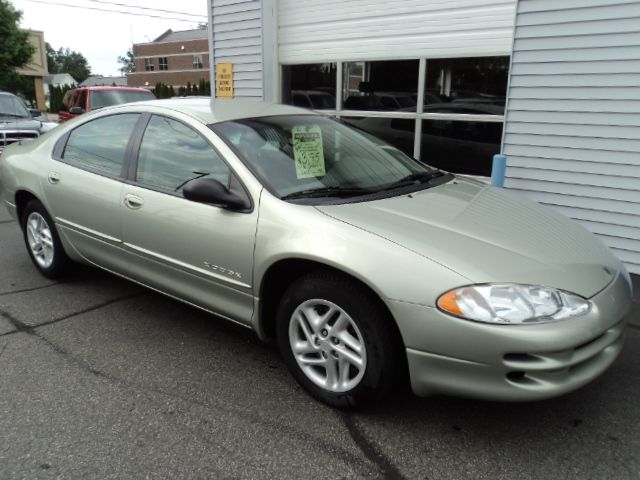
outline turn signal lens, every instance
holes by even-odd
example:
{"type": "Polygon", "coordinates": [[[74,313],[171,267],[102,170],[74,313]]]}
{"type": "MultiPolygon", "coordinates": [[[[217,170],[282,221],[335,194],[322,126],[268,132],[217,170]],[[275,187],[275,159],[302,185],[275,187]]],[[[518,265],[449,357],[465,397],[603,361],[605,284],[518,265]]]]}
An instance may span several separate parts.
{"type": "Polygon", "coordinates": [[[587,313],[590,309],[590,303],[581,297],[555,289],[538,286],[510,284],[487,284],[467,286],[448,291],[439,297],[437,303],[438,308],[447,313],[463,318],[487,323],[504,324],[521,324],[542,323],[562,320],[587,313]]]}

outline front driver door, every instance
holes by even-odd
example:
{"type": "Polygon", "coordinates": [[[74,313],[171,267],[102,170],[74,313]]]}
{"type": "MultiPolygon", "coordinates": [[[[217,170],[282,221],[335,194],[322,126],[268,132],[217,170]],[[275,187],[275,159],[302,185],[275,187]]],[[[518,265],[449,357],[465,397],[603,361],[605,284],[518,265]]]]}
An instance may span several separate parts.
{"type": "Polygon", "coordinates": [[[190,179],[208,176],[228,185],[234,175],[222,158],[206,139],[192,127],[169,117],[152,115],[140,143],[135,182],[124,187],[123,194],[123,232],[125,247],[134,254],[130,272],[133,277],[146,284],[242,323],[249,323],[253,311],[252,282],[253,255],[257,220],[257,209],[242,213],[187,200],[182,196],[182,188],[190,179]]]}

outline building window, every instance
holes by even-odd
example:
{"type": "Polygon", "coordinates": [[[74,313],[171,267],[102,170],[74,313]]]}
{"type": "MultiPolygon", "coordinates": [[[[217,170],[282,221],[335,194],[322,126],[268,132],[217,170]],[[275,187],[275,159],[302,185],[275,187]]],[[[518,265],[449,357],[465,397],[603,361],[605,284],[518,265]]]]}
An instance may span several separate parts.
{"type": "Polygon", "coordinates": [[[355,61],[339,64],[290,65],[282,67],[283,102],[308,108],[328,110],[345,121],[382,139],[406,153],[422,161],[451,172],[485,176],[490,175],[492,156],[500,151],[503,127],[509,63],[509,56],[379,61],[355,61]],[[320,92],[333,95],[330,105],[312,101],[320,92]],[[337,86],[340,95],[335,95],[337,86]]]}
{"type": "Polygon", "coordinates": [[[404,111],[416,112],[418,82],[419,60],[402,60],[398,61],[357,62],[345,63],[343,69],[343,109],[348,110],[404,111]]]}
{"type": "Polygon", "coordinates": [[[155,68],[154,63],[154,59],[152,58],[145,58],[144,61],[144,67],[145,71],[154,71],[155,68]]]}
{"type": "Polygon", "coordinates": [[[431,111],[435,112],[500,115],[504,115],[504,110],[508,77],[509,57],[480,57],[478,58],[462,58],[427,60],[427,68],[425,90],[425,112],[431,111]]]}
{"type": "Polygon", "coordinates": [[[193,69],[201,69],[203,68],[203,64],[202,55],[200,54],[198,55],[193,55],[193,69]]]}
{"type": "Polygon", "coordinates": [[[166,57],[159,57],[158,62],[159,66],[159,70],[164,71],[168,70],[168,58],[166,57]]]}
{"type": "Polygon", "coordinates": [[[283,103],[291,104],[297,106],[317,110],[329,109],[333,111],[336,107],[336,63],[323,63],[324,64],[288,65],[283,67],[283,103]]]}

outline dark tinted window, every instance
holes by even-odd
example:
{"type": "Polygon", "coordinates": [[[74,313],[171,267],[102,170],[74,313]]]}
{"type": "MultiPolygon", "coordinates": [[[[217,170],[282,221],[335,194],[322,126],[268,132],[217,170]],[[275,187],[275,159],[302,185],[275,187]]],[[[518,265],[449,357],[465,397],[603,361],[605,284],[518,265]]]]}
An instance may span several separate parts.
{"type": "Polygon", "coordinates": [[[108,106],[122,104],[132,102],[150,100],[154,100],[155,96],[151,92],[147,91],[110,90],[98,90],[91,93],[91,102],[90,109],[94,110],[108,106]]]}
{"type": "Polygon", "coordinates": [[[344,121],[391,144],[412,158],[414,150],[415,126],[415,120],[411,119],[400,119],[371,117],[367,118],[345,117],[344,121]]]}
{"type": "Polygon", "coordinates": [[[307,108],[320,109],[335,109],[336,67],[336,63],[326,63],[322,64],[288,65],[283,67],[283,103],[291,104],[307,108]]]}
{"type": "Polygon", "coordinates": [[[71,132],[62,157],[65,162],[80,168],[88,169],[111,176],[119,176],[124,162],[126,149],[131,134],[140,114],[121,114],[97,119],[80,126],[71,132]]]}
{"type": "Polygon", "coordinates": [[[345,63],[343,69],[343,89],[344,109],[357,110],[370,110],[393,111],[399,110],[416,111],[419,60],[401,60],[394,61],[356,62],[345,63]]]}
{"type": "Polygon", "coordinates": [[[491,167],[493,155],[499,153],[503,126],[502,122],[481,122],[438,120],[423,120],[422,128],[421,160],[431,165],[456,173],[490,176],[491,172],[491,167]]]}
{"type": "Polygon", "coordinates": [[[501,116],[504,112],[508,74],[509,57],[479,57],[477,58],[466,58],[427,60],[427,73],[425,91],[425,112],[432,111],[443,104],[451,104],[454,113],[497,114],[501,116]]]}
{"type": "Polygon", "coordinates": [[[138,163],[137,181],[142,185],[172,191],[179,191],[191,179],[202,177],[214,178],[225,185],[229,185],[229,169],[217,152],[196,132],[182,123],[165,117],[153,116],[150,121],[144,135],[140,149],[138,163]]]}

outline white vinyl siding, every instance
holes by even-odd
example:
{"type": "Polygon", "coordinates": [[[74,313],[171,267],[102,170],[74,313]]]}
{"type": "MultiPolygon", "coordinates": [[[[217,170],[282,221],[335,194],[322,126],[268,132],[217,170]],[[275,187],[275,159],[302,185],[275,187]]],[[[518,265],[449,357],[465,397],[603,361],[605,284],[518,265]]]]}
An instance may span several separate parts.
{"type": "MultiPolygon", "coordinates": [[[[234,85],[234,96],[262,98],[262,21],[261,12],[262,4],[261,0],[212,0],[212,18],[213,62],[215,75],[215,63],[233,63],[234,85]]],[[[212,81],[212,91],[215,83],[215,76],[212,81]]]]}
{"type": "Polygon", "coordinates": [[[289,64],[390,59],[433,58],[445,58],[478,56],[509,55],[511,50],[515,0],[494,0],[489,2],[481,0],[349,0],[278,0],[278,39],[280,64],[289,64]]]}
{"type": "Polygon", "coordinates": [[[640,127],[640,0],[564,0],[518,0],[503,148],[503,152],[508,158],[505,186],[523,192],[538,202],[552,206],[598,235],[626,264],[630,271],[640,274],[640,127]]]}

